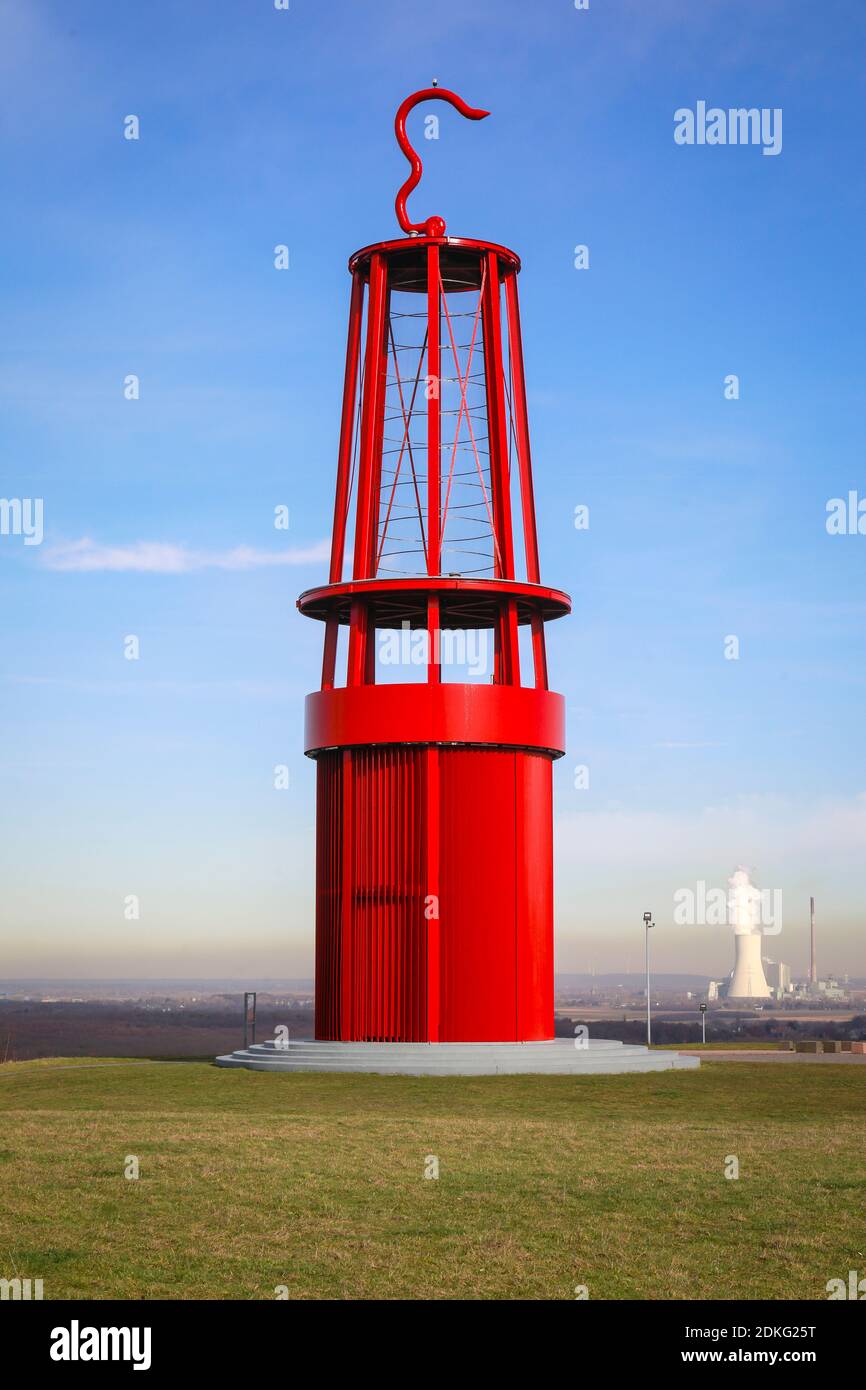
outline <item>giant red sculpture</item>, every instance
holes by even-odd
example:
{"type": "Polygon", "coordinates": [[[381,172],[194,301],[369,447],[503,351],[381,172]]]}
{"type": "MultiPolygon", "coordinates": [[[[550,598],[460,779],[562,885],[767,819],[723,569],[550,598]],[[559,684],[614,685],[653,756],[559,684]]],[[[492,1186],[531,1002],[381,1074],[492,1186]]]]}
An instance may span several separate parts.
{"type": "Polygon", "coordinates": [[[305,751],[317,764],[316,1037],[329,1040],[386,1042],[535,1041],[553,1037],[552,761],[564,752],[564,701],[548,689],[544,623],[570,612],[569,598],[540,583],[517,283],[520,261],[513,252],[491,242],[448,236],[441,217],[410,223],[405,204],[422,171],[406,133],[406,116],[419,101],[443,99],[472,121],[485,117],[453,93],[433,86],[406,99],[396,116],[397,139],[413,168],[396,201],[403,238],[365,247],[349,259],[352,282],[329,582],[300,596],[299,610],[325,624],[321,689],[306,702],[305,751]]]}

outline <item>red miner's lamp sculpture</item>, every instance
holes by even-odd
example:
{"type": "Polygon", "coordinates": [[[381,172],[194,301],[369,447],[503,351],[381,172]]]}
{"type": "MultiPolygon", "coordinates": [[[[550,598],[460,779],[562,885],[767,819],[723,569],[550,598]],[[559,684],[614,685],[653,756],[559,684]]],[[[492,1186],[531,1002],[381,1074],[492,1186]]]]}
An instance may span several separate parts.
{"type": "Polygon", "coordinates": [[[381,1042],[521,1042],[553,1038],[552,762],[564,752],[564,699],[548,689],[544,623],[570,612],[569,598],[540,581],[517,286],[520,261],[513,252],[490,242],[449,236],[440,216],[411,223],[405,203],[421,176],[421,162],[406,136],[406,117],[420,101],[444,100],[472,121],[486,117],[449,91],[432,87],[407,98],[396,115],[397,140],[413,168],[395,203],[404,238],[372,245],[354,254],[329,582],[300,596],[299,610],[325,624],[321,690],[306,699],[305,751],[317,763],[316,1037],[323,1040],[381,1042]]]}
{"type": "Polygon", "coordinates": [[[358,250],[349,261],[352,284],[329,581],[298,599],[300,612],[325,624],[321,690],[307,697],[305,750],[317,765],[316,1039],[264,1040],[217,1059],[220,1066],[263,1069],[435,1074],[623,1072],[699,1066],[699,1060],[579,1035],[553,1038],[552,762],[564,753],[564,700],[548,689],[544,624],[571,611],[568,597],[540,583],[517,288],[519,257],[495,243],[448,236],[440,216],[412,223],[405,205],[422,172],[406,133],[406,116],[420,101],[443,99],[472,121],[488,115],[435,86],[408,97],[396,115],[397,140],[412,169],[395,202],[404,237],[358,250]]]}

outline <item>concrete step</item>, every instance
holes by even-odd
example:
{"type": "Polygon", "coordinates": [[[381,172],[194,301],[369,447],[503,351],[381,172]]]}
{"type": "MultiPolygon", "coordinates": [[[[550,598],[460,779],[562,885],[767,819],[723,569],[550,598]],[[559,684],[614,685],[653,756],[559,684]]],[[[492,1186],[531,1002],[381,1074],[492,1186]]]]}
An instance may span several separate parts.
{"type": "Polygon", "coordinates": [[[426,1057],[434,1048],[441,1056],[480,1055],[483,1049],[495,1048],[500,1054],[509,1052],[519,1056],[542,1055],[562,1051],[590,1051],[594,1054],[599,1053],[648,1052],[645,1044],[625,1044],[619,1040],[587,1039],[579,1049],[570,1037],[534,1042],[459,1042],[437,1043],[415,1042],[372,1042],[354,1041],[344,1042],[308,1039],[292,1039],[282,1045],[271,1039],[252,1044],[248,1050],[265,1055],[283,1055],[287,1052],[296,1055],[304,1051],[321,1054],[327,1048],[338,1054],[354,1053],[360,1056],[395,1055],[397,1048],[403,1056],[415,1055],[426,1057]]]}
{"type": "Polygon", "coordinates": [[[509,1053],[519,1056],[549,1055],[577,1051],[597,1053],[647,1053],[645,1044],[626,1044],[618,1040],[604,1039],[587,1039],[579,1049],[569,1037],[531,1042],[498,1041],[429,1043],[413,1041],[387,1042],[318,1040],[314,1039],[291,1039],[284,1044],[270,1038],[250,1045],[247,1050],[260,1055],[296,1055],[307,1052],[323,1055],[328,1051],[338,1055],[355,1054],[359,1056],[411,1056],[428,1057],[433,1050],[442,1057],[455,1057],[463,1054],[480,1056],[485,1050],[494,1049],[501,1055],[509,1053]]]}
{"type": "Polygon", "coordinates": [[[215,1059],[218,1066],[270,1071],[356,1072],[362,1073],[422,1075],[553,1074],[607,1074],[695,1068],[701,1059],[668,1052],[651,1052],[643,1045],[627,1045],[615,1040],[591,1039],[586,1047],[576,1048],[570,1038],[534,1043],[347,1043],[301,1039],[280,1047],[272,1039],[215,1059]]]}
{"type": "Polygon", "coordinates": [[[411,1041],[339,1041],[308,1039],[291,1039],[281,1044],[270,1038],[250,1045],[252,1049],[265,1052],[307,1049],[318,1050],[325,1048],[344,1050],[350,1049],[359,1053],[374,1055],[381,1050],[399,1048],[405,1052],[416,1051],[420,1054],[425,1054],[433,1047],[443,1054],[454,1055],[462,1051],[471,1052],[488,1047],[495,1047],[500,1050],[509,1049],[516,1052],[545,1051],[567,1047],[573,1050],[620,1050],[627,1047],[646,1050],[645,1044],[626,1044],[618,1040],[587,1039],[581,1049],[576,1049],[573,1039],[563,1038],[533,1042],[494,1041],[476,1042],[445,1042],[439,1043],[411,1041]]]}

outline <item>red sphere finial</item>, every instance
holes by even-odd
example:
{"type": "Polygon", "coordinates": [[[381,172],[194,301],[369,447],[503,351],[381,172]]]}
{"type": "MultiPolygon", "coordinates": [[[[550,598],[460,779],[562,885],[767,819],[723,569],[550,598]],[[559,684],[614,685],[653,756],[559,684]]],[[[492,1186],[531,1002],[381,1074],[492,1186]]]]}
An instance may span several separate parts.
{"type": "Polygon", "coordinates": [[[411,173],[398,192],[395,205],[398,221],[403,231],[409,234],[423,234],[430,237],[444,236],[446,224],[440,216],[432,216],[419,223],[412,223],[409,219],[406,206],[407,199],[420,180],[423,168],[421,160],[409,141],[406,131],[406,118],[415,105],[426,100],[441,99],[454,106],[467,119],[480,120],[489,115],[488,111],[469,107],[456,93],[437,87],[434,79],[434,86],[419,91],[404,100],[397,113],[395,120],[395,133],[400,148],[411,165],[411,173]]]}

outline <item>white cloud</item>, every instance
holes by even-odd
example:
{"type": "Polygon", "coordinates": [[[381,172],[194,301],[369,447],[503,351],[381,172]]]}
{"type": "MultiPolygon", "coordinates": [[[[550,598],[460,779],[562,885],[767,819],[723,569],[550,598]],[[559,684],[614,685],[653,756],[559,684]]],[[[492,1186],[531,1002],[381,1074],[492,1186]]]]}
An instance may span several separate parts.
{"type": "Polygon", "coordinates": [[[725,746],[723,743],[711,741],[680,741],[671,740],[667,741],[656,742],[652,745],[654,748],[666,750],[689,750],[711,748],[717,748],[725,746]]]}
{"type": "Polygon", "coordinates": [[[617,808],[559,815],[555,828],[557,969],[640,970],[643,960],[642,911],[652,908],[657,926],[652,945],[657,970],[705,973],[722,979],[734,962],[729,927],[685,927],[674,922],[675,892],[703,881],[710,887],[725,890],[733,868],[746,865],[758,887],[783,893],[783,932],[770,953],[801,971],[807,966],[809,896],[816,895],[819,919],[819,959],[822,971],[866,973],[866,943],[863,931],[863,850],[866,843],[866,792],[845,797],[793,798],[776,795],[741,796],[693,812],[689,809],[648,811],[617,808]]]}
{"type": "Polygon", "coordinates": [[[851,797],[792,800],[779,796],[745,796],[696,811],[631,811],[618,809],[559,814],[556,825],[563,869],[617,869],[688,872],[701,877],[709,862],[728,872],[738,862],[795,866],[804,864],[824,867],[829,863],[859,865],[866,842],[866,792],[851,797]]]}
{"type": "Polygon", "coordinates": [[[79,540],[59,543],[49,547],[43,552],[42,559],[46,567],[54,571],[73,572],[96,572],[100,571],[172,574],[188,573],[205,569],[245,570],[275,566],[296,566],[321,562],[330,556],[330,542],[323,540],[306,547],[277,550],[264,550],[242,545],[225,551],[196,551],[174,542],[140,541],[125,545],[102,545],[86,537],[79,540]]]}

